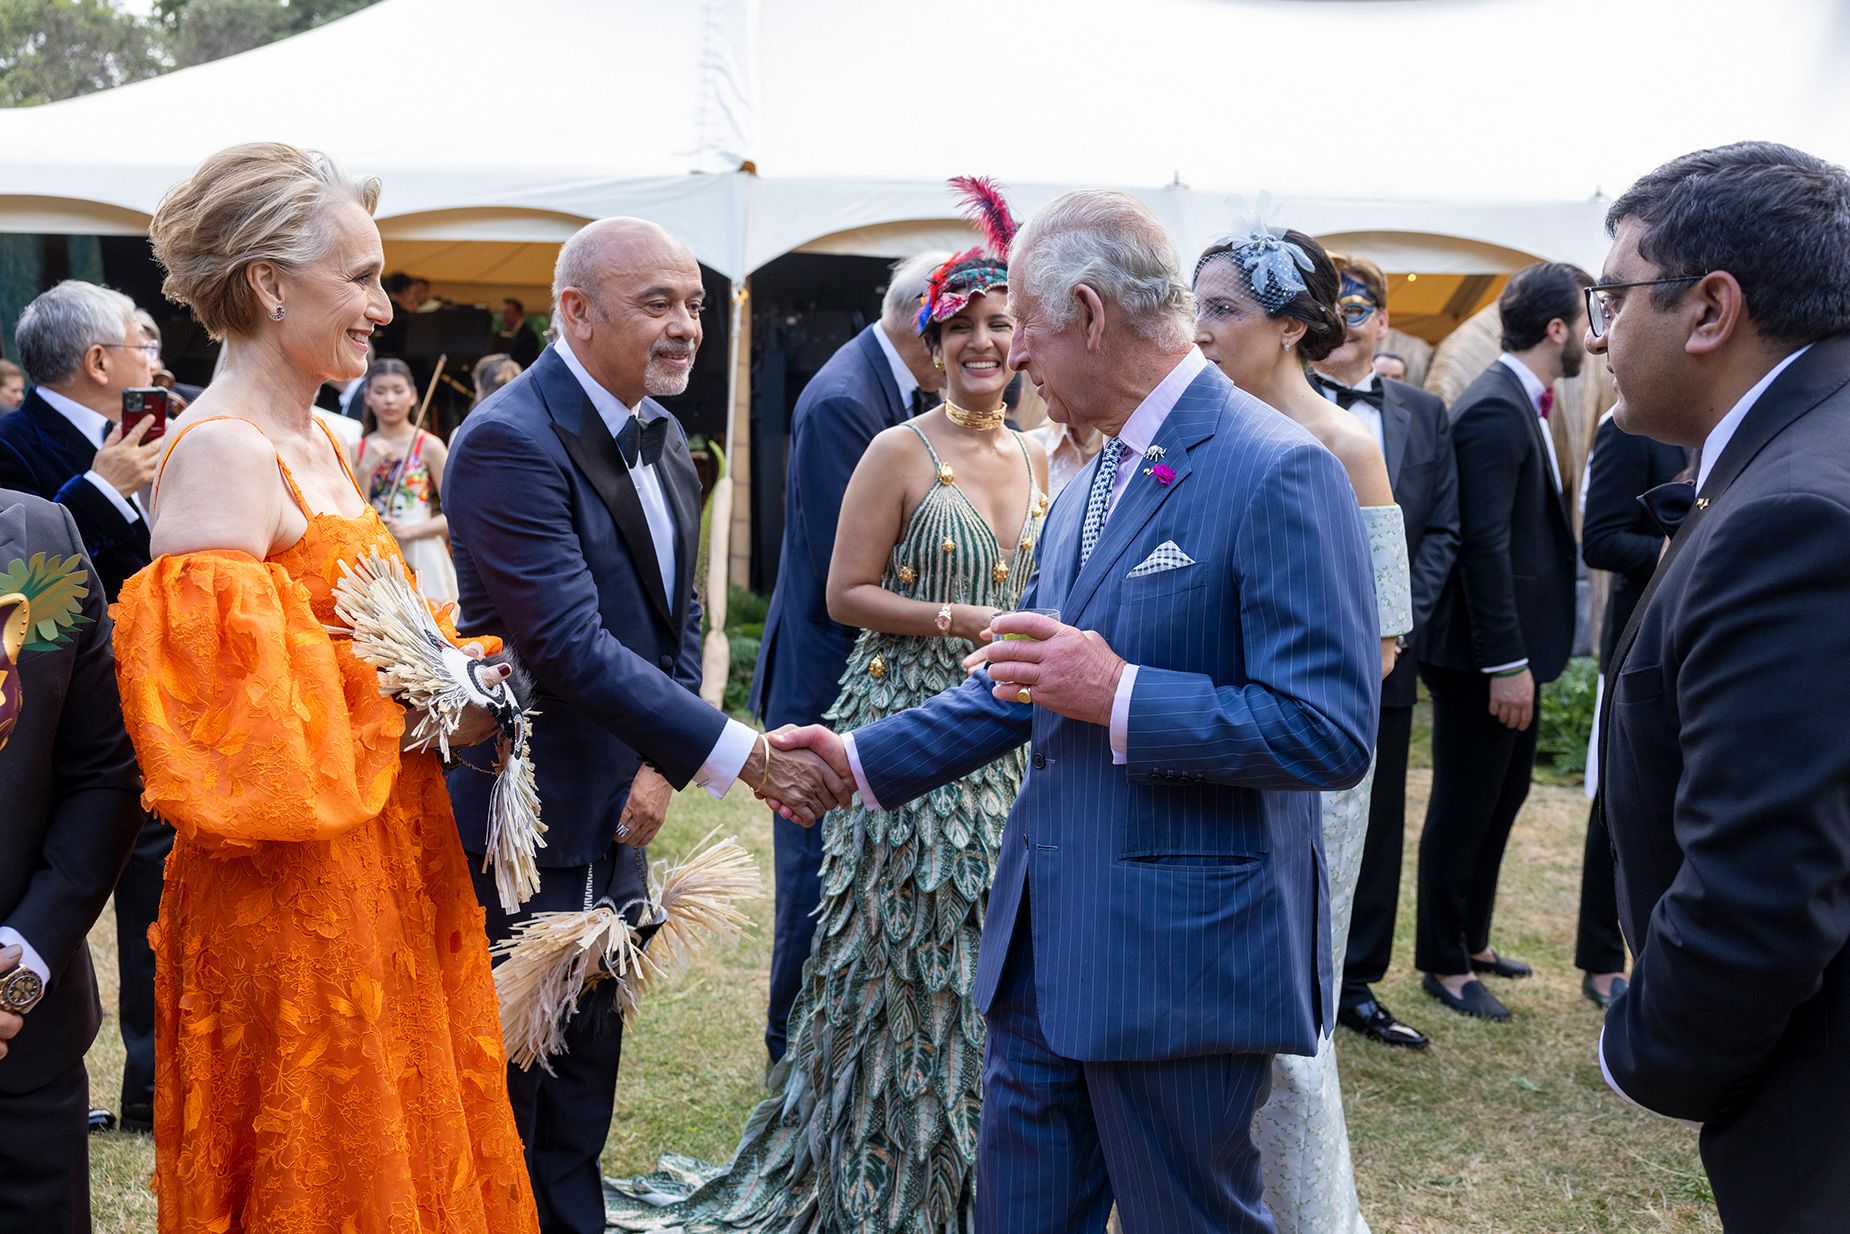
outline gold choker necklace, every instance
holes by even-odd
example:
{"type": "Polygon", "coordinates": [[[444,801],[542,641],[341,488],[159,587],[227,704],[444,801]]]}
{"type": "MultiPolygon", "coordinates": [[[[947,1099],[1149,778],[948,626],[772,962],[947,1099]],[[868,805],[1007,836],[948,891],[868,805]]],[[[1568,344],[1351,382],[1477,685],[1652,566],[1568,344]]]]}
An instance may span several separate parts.
{"type": "Polygon", "coordinates": [[[988,411],[973,411],[960,407],[947,398],[943,404],[947,417],[957,426],[978,431],[991,431],[1003,427],[1007,414],[1007,408],[1005,404],[988,411]]]}

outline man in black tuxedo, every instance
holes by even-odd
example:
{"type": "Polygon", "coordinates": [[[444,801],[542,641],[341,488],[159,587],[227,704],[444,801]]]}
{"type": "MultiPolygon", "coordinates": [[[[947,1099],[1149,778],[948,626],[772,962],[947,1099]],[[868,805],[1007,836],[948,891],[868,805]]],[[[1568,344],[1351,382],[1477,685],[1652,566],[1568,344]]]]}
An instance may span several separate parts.
{"type": "Polygon", "coordinates": [[[1555,379],[1577,374],[1583,362],[1585,272],[1564,263],[1543,263],[1516,272],[1499,301],[1504,352],[1461,396],[1451,411],[1459,490],[1461,541],[1458,561],[1433,612],[1421,670],[1433,698],[1433,786],[1420,848],[1415,962],[1427,993],[1455,1012],[1502,1021],[1510,1012],[1475,976],[1527,977],[1530,966],[1498,954],[1489,940],[1501,860],[1512,824],[1529,790],[1537,742],[1537,687],[1557,677],[1569,659],[1575,625],[1576,546],[1549,424],[1555,379]]]}
{"type": "MultiPolygon", "coordinates": [[[[834,701],[857,631],[834,621],[828,614],[825,591],[843,496],[851,475],[875,435],[918,414],[941,381],[914,322],[930,274],[950,254],[931,251],[897,263],[885,294],[881,319],[844,343],[806,385],[793,411],[785,494],[785,522],[780,564],[752,682],[748,707],[769,726],[817,724],[834,701]]],[[[772,962],[765,1042],[773,1063],[785,1053],[787,1018],[801,985],[801,969],[810,952],[818,896],[822,835],[773,815],[776,891],[772,962]]]]}
{"type": "Polygon", "coordinates": [[[1630,986],[1608,1012],[1599,1047],[1603,1070],[1619,1093],[1660,1114],[1701,1124],[1700,1148],[1724,1226],[1732,1234],[1841,1232],[1850,1214],[1850,873],[1850,467],[1850,174],[1793,148],[1755,141],[1683,156],[1648,174],[1615,202],[1606,219],[1614,241],[1602,272],[1590,348],[1608,359],[1618,391],[1617,426],[1700,452],[1695,485],[1656,490],[1648,498],[1667,523],[1687,512],[1611,656],[1612,685],[1605,698],[1600,806],[1615,845],[1621,923],[1636,955],[1630,986]]]}
{"type": "MultiPolygon", "coordinates": [[[[1602,693],[1608,689],[1611,651],[1653,573],[1664,546],[1666,533],[1639,498],[1643,493],[1676,480],[1689,468],[1690,452],[1682,447],[1658,442],[1620,430],[1610,411],[1598,424],[1583,487],[1582,557],[1589,568],[1610,571],[1611,577],[1599,648],[1602,693]]],[[[1604,1010],[1626,986],[1624,941],[1619,926],[1610,840],[1596,805],[1591,809],[1584,853],[1574,964],[1583,971],[1583,995],[1604,1010]]],[[[1598,757],[1589,761],[1587,793],[1591,796],[1598,790],[1598,757]]]]}
{"type": "MultiPolygon", "coordinates": [[[[58,502],[71,513],[102,584],[105,603],[112,602],[123,582],[150,562],[149,535],[143,496],[152,479],[163,443],[145,440],[147,426],[138,424],[125,438],[120,426],[123,389],[151,385],[160,344],[149,336],[131,299],[111,289],[71,279],[43,293],[26,306],[16,326],[17,346],[35,387],[18,414],[0,420],[0,485],[58,502]]],[[[164,862],[174,840],[171,826],[145,815],[141,832],[115,894],[119,983],[119,1025],[125,1048],[120,1124],[127,1130],[151,1132],[154,1094],[154,957],[145,935],[158,914],[164,862]]]]}
{"type": "Polygon", "coordinates": [[[1403,514],[1411,569],[1412,632],[1401,640],[1401,656],[1383,684],[1369,822],[1356,888],[1339,1001],[1339,1022],[1382,1044],[1422,1050],[1430,1043],[1423,1033],[1401,1022],[1374,996],[1371,986],[1385,977],[1391,958],[1403,860],[1406,776],[1417,684],[1415,663],[1432,612],[1456,560],[1459,542],[1458,477],[1450,425],[1442,399],[1416,387],[1378,375],[1375,351],[1389,329],[1386,278],[1376,264],[1362,257],[1330,254],[1341,280],[1341,303],[1346,329],[1345,342],[1312,369],[1312,381],[1326,396],[1355,415],[1383,447],[1394,497],[1403,514]]]}
{"type": "MultiPolygon", "coordinates": [[[[479,746],[449,778],[449,788],[492,940],[500,941],[536,912],[585,910],[604,900],[639,926],[648,883],[644,847],[662,825],[672,791],[692,781],[722,797],[735,779],[800,808],[807,826],[831,805],[845,804],[851,791],[814,756],[772,755],[761,737],[699,699],[701,607],[693,594],[701,493],[684,433],[655,398],[684,391],[701,338],[702,274],[690,251],[658,226],[635,219],[606,219],[583,228],[561,248],[553,291],[562,330],[560,341],[475,411],[448,459],[445,487],[464,632],[501,634],[536,678],[532,753],[548,831],[538,857],[541,886],[516,914],[502,910],[491,870],[482,872],[490,798],[489,749],[479,746]]],[[[545,1234],[590,1234],[606,1225],[598,1160],[610,1127],[622,1042],[613,981],[582,1001],[566,1028],[567,1052],[529,1070],[509,1067],[509,1089],[545,1234]]]]}
{"type": "Polygon", "coordinates": [[[126,861],[140,821],[140,780],[122,718],[104,594],[68,508],[19,492],[0,488],[0,676],[0,793],[6,825],[0,828],[0,1229],[51,1233],[90,1230],[86,1113],[90,1093],[84,1057],[101,1024],[102,1011],[86,938],[126,861]]]}

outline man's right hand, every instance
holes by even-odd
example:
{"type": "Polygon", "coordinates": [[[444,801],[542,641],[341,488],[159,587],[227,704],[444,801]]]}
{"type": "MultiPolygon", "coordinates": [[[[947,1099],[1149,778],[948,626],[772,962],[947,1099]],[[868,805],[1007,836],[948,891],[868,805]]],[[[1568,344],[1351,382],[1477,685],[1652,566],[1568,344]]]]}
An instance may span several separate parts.
{"type": "Polygon", "coordinates": [[[116,424],[96,454],[90,468],[126,498],[149,485],[155,477],[164,440],[159,438],[150,442],[144,440],[153,422],[151,418],[138,422],[125,438],[120,423],[116,424]]]}
{"type": "Polygon", "coordinates": [[[844,754],[839,761],[828,759],[799,743],[785,744],[779,741],[774,752],[756,750],[748,758],[739,778],[786,817],[806,827],[812,825],[832,808],[849,806],[852,801],[854,787],[844,754]]]}
{"type": "Polygon", "coordinates": [[[1489,711],[1502,725],[1520,731],[1527,731],[1534,717],[1535,684],[1531,672],[1525,667],[1520,672],[1507,676],[1491,676],[1489,690],[1489,711]]]}

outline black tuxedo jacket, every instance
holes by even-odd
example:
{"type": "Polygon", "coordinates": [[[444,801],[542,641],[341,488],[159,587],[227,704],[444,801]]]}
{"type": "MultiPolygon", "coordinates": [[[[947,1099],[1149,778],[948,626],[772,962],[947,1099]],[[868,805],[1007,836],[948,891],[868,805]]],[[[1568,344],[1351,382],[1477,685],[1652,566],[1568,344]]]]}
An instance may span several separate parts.
{"type": "Polygon", "coordinates": [[[1567,664],[1574,636],[1577,551],[1569,515],[1550,468],[1546,425],[1536,414],[1521,381],[1499,359],[1467,388],[1452,409],[1451,422],[1457,464],[1461,541],[1457,563],[1436,606],[1428,628],[1424,660],[1445,669],[1470,672],[1526,659],[1537,684],[1555,679],[1567,664]]]}
{"type": "MultiPolygon", "coordinates": [[[[701,680],[700,607],[693,593],[701,493],[684,434],[673,420],[657,470],[675,522],[677,570],[673,594],[665,591],[648,524],[632,479],[612,436],[565,362],[552,349],[477,409],[454,440],[444,479],[463,632],[500,634],[533,673],[538,688],[531,746],[548,834],[536,860],[542,868],[587,865],[608,851],[635,772],[645,759],[679,788],[695,775],[721,734],[726,717],[697,696],[701,680]]],[[[490,777],[466,766],[451,772],[449,784],[464,848],[484,852],[490,777]]],[[[650,422],[670,413],[647,399],[639,411],[650,422]]],[[[473,764],[486,765],[487,746],[466,755],[473,764]]]]}
{"type": "Polygon", "coordinates": [[[70,511],[109,600],[113,600],[123,582],[150,562],[149,533],[145,519],[127,520],[85,476],[93,462],[99,443],[89,440],[34,390],[16,413],[0,418],[0,486],[60,503],[70,511]]]}
{"type": "MultiPolygon", "coordinates": [[[[17,930],[44,959],[52,978],[0,1063],[0,1092],[28,1093],[80,1062],[100,1025],[101,1011],[86,937],[124,868],[142,819],[138,804],[141,782],[122,717],[105,599],[68,510],[26,494],[0,488],[0,572],[41,554],[62,560],[75,557],[82,590],[76,620],[48,645],[35,650],[30,640],[15,666],[0,666],[0,672],[15,672],[23,703],[16,726],[0,755],[0,924],[17,930]]],[[[42,607],[33,619],[54,617],[42,607]]]]}
{"type": "Polygon", "coordinates": [[[1629,1096],[1654,1111],[1702,1123],[1701,1150],[1728,1231],[1842,1231],[1850,1205],[1850,864],[1850,413],[1850,334],[1820,340],[1765,390],[1721,453],[1615,652],[1603,719],[1601,803],[1615,852],[1621,923],[1637,958],[1629,989],[1608,1013],[1601,1049],[1613,1078],[1629,1096]]]}
{"type": "Polygon", "coordinates": [[[1607,570],[1613,575],[1600,642],[1599,661],[1602,671],[1609,665],[1612,649],[1634,610],[1653,573],[1664,546],[1664,533],[1637,498],[1648,490],[1671,481],[1688,465],[1689,451],[1622,431],[1609,415],[1599,423],[1590,457],[1582,527],[1582,557],[1589,568],[1607,570]]]}
{"type": "Polygon", "coordinates": [[[869,326],[840,348],[805,387],[793,412],[785,497],[785,528],[777,577],[749,696],[751,710],[771,725],[817,723],[835,700],[843,671],[858,631],[834,621],[827,611],[826,586],[843,498],[849,479],[875,435],[910,418],[912,408],[903,401],[880,342],[869,326]]]}
{"type": "Polygon", "coordinates": [[[1403,514],[1410,563],[1413,630],[1409,638],[1411,654],[1403,655],[1382,686],[1383,707],[1412,707],[1416,700],[1417,678],[1416,661],[1420,656],[1429,622],[1456,561],[1459,547],[1458,472],[1450,424],[1442,398],[1397,380],[1379,379],[1383,393],[1382,410],[1384,449],[1393,495],[1403,514]]]}

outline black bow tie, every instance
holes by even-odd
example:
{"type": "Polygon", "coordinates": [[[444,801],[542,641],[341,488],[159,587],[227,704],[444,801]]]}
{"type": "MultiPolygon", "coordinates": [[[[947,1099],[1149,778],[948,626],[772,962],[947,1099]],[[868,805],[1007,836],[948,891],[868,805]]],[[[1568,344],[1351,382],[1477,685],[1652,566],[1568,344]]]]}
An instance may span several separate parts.
{"type": "Polygon", "coordinates": [[[1366,402],[1378,411],[1383,409],[1384,392],[1378,379],[1372,388],[1360,389],[1337,382],[1311,369],[1310,374],[1313,383],[1320,389],[1334,394],[1339,405],[1347,410],[1357,402],[1366,402]]]}
{"type": "Polygon", "coordinates": [[[616,443],[628,468],[653,465],[660,459],[665,445],[670,417],[663,415],[645,424],[638,415],[631,415],[624,423],[616,435],[616,443]]]}
{"type": "Polygon", "coordinates": [[[1667,537],[1674,537],[1693,506],[1696,494],[1694,483],[1687,481],[1674,481],[1654,487],[1638,497],[1638,501],[1667,537]]]}
{"type": "Polygon", "coordinates": [[[915,418],[926,410],[926,397],[922,388],[915,387],[910,395],[909,405],[910,415],[915,418]]]}

